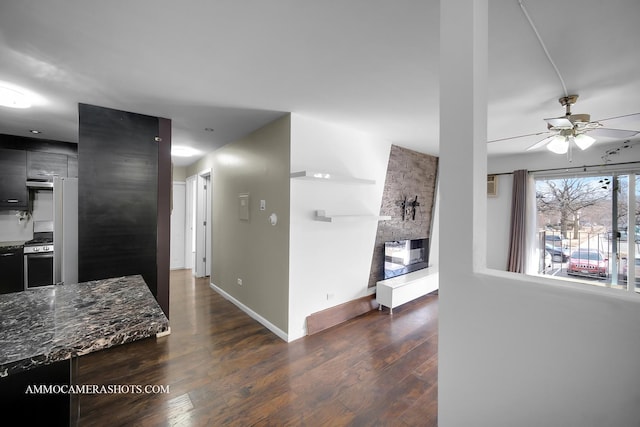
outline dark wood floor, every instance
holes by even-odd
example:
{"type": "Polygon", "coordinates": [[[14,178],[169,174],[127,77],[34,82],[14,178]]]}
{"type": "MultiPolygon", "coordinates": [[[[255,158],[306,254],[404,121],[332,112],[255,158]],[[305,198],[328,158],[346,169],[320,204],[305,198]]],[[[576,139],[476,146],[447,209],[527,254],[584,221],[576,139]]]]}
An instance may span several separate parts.
{"type": "Polygon", "coordinates": [[[437,426],[437,350],[438,296],[429,295],[395,309],[393,315],[375,310],[343,324],[287,344],[208,287],[208,279],[193,279],[189,269],[171,272],[170,297],[171,334],[167,337],[147,339],[80,357],[77,384],[118,385],[168,385],[170,393],[79,395],[80,412],[79,426],[162,426],[166,425],[213,426],[437,426]]]}

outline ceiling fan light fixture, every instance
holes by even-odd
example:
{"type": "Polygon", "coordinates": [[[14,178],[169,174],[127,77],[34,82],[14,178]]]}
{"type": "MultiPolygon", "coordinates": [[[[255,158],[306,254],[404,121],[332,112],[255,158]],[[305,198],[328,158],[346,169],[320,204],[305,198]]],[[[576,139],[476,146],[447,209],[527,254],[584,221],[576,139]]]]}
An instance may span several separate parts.
{"type": "Polygon", "coordinates": [[[574,127],[574,123],[572,121],[565,117],[558,117],[560,118],[555,118],[543,119],[547,122],[548,126],[548,129],[571,129],[574,127]]]}
{"type": "Polygon", "coordinates": [[[595,139],[587,135],[583,134],[579,134],[575,136],[574,140],[577,146],[582,150],[584,150],[590,147],[595,141],[595,139]]]}
{"type": "Polygon", "coordinates": [[[547,144],[547,149],[557,154],[563,154],[567,153],[569,145],[568,137],[557,135],[547,144]]]}

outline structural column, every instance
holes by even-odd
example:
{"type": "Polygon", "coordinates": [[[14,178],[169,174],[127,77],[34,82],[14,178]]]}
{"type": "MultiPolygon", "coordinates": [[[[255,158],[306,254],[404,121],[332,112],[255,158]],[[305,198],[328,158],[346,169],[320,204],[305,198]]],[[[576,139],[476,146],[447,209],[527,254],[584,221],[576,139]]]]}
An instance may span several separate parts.
{"type": "Polygon", "coordinates": [[[486,160],[488,4],[486,0],[448,0],[440,2],[440,102],[439,191],[441,211],[439,253],[440,270],[439,349],[439,378],[438,417],[439,425],[444,427],[461,425],[460,409],[465,397],[464,371],[470,367],[469,334],[474,325],[468,324],[460,314],[473,312],[474,293],[478,292],[473,273],[486,268],[486,160]]]}

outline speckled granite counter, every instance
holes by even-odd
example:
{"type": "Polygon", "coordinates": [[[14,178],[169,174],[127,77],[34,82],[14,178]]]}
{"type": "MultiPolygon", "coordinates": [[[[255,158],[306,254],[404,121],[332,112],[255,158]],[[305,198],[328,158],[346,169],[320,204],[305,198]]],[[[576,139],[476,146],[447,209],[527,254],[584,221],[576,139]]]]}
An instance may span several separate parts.
{"type": "Polygon", "coordinates": [[[4,252],[16,249],[23,248],[25,242],[23,241],[13,241],[9,242],[0,242],[0,252],[4,252]]]}
{"type": "Polygon", "coordinates": [[[168,330],[168,320],[140,275],[87,282],[35,288],[22,292],[0,295],[0,378],[9,375],[125,343],[152,336],[168,330]]]}

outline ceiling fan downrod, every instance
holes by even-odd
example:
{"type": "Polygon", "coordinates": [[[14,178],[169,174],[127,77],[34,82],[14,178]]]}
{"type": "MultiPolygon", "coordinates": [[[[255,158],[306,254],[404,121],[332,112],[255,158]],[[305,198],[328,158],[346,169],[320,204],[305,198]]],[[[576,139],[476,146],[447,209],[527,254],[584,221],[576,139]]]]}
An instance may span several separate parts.
{"type": "Polygon", "coordinates": [[[566,113],[564,114],[568,117],[572,115],[570,110],[571,106],[577,102],[578,96],[579,95],[569,95],[559,98],[559,100],[560,104],[566,108],[566,113]]]}

